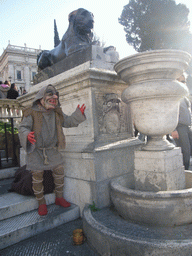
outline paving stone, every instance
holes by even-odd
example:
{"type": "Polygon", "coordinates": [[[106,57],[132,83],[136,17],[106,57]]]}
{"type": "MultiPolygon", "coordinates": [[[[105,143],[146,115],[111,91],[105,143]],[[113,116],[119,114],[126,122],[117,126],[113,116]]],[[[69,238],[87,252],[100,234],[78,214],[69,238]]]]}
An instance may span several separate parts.
{"type": "Polygon", "coordinates": [[[44,233],[25,240],[0,251],[0,256],[29,256],[27,255],[34,256],[72,256],[98,256],[98,254],[90,248],[86,241],[81,245],[74,245],[72,238],[73,230],[78,228],[82,228],[82,221],[80,218],[73,221],[67,223],[48,231],[44,232],[44,233]]]}

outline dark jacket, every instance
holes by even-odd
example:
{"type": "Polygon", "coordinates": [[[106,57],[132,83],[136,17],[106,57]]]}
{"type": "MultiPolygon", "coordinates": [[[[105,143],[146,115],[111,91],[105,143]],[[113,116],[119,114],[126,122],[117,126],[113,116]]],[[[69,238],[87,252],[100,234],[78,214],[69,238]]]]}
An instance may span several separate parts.
{"type": "Polygon", "coordinates": [[[178,125],[182,125],[191,126],[191,104],[188,98],[186,97],[185,97],[180,101],[179,118],[178,125]]]}
{"type": "Polygon", "coordinates": [[[7,98],[10,99],[16,99],[19,95],[18,91],[17,91],[14,89],[9,89],[7,93],[7,98]]]}

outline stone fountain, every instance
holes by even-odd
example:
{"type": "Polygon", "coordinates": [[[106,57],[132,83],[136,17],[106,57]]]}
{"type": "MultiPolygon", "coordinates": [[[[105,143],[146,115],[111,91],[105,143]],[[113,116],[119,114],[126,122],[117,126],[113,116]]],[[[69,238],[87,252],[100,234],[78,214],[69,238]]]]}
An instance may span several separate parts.
{"type": "Polygon", "coordinates": [[[150,255],[181,255],[188,256],[192,254],[192,171],[184,171],[181,149],[175,146],[166,140],[166,134],[170,134],[176,127],[178,122],[179,106],[180,99],[188,94],[188,90],[186,86],[176,80],[188,67],[191,57],[188,53],[177,50],[155,50],[141,53],[125,58],[116,63],[114,67],[117,73],[128,86],[122,94],[122,100],[126,103],[130,105],[133,121],[136,127],[141,133],[149,136],[147,143],[143,146],[142,150],[135,151],[134,170],[134,182],[129,180],[126,176],[120,177],[111,182],[111,197],[114,207],[114,211],[112,214],[107,210],[106,222],[102,220],[102,213],[90,215],[88,211],[84,210],[84,229],[90,243],[97,251],[100,255],[128,255],[135,256],[139,255],[143,256],[150,255]],[[94,235],[94,240],[90,232],[94,235]]]}

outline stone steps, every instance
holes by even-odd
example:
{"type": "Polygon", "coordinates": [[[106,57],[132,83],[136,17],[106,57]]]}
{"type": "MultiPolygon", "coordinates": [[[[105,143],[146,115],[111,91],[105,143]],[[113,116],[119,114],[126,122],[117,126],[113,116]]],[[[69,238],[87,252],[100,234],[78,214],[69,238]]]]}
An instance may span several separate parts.
{"type": "MultiPolygon", "coordinates": [[[[10,192],[12,193],[7,193],[0,196],[0,220],[2,220],[10,218],[21,214],[27,212],[37,209],[38,209],[38,203],[34,196],[25,196],[17,194],[18,193],[10,192]]],[[[55,198],[55,197],[54,193],[49,194],[45,195],[45,197],[47,205],[54,204],[55,198]]]]}
{"type": "Polygon", "coordinates": [[[13,178],[17,169],[19,168],[17,167],[10,167],[12,168],[0,169],[0,180],[9,178],[13,178]]]}
{"type": "MultiPolygon", "coordinates": [[[[38,203],[34,196],[24,196],[13,192],[9,193],[0,194],[0,250],[7,247],[25,239],[46,231],[68,222],[80,218],[80,211],[79,206],[73,204],[68,208],[64,208],[60,206],[57,206],[54,204],[55,200],[55,194],[53,193],[45,195],[46,202],[48,206],[48,214],[45,216],[39,216],[37,211],[38,207],[38,203]]],[[[10,168],[6,169],[0,170],[0,186],[4,182],[12,179],[17,168],[10,168]]]]}
{"type": "Polygon", "coordinates": [[[48,206],[48,214],[45,216],[39,216],[37,210],[35,210],[28,212],[0,221],[0,249],[2,249],[19,242],[33,236],[51,229],[68,222],[79,218],[79,207],[73,204],[68,208],[64,208],[53,204],[48,206]]]}
{"type": "Polygon", "coordinates": [[[8,178],[6,179],[0,180],[0,195],[7,194],[8,191],[10,190],[12,182],[14,181],[14,178],[8,178]]]}
{"type": "MultiPolygon", "coordinates": [[[[12,168],[0,169],[0,197],[4,194],[8,193],[8,191],[11,187],[11,183],[13,182],[15,173],[18,168],[19,167],[10,167],[12,168]]],[[[0,201],[1,203],[1,198],[0,201]]],[[[0,206],[1,208],[1,204],[0,206]]]]}

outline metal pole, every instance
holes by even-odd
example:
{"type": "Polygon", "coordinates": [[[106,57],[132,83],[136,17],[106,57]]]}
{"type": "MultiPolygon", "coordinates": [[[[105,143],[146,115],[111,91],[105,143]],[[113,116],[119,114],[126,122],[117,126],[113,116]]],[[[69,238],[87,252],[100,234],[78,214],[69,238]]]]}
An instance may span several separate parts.
{"type": "Polygon", "coordinates": [[[12,163],[13,165],[17,165],[17,161],[16,150],[15,144],[14,131],[14,127],[13,118],[11,118],[11,125],[12,139],[12,144],[13,154],[12,163]]]}
{"type": "Polygon", "coordinates": [[[8,147],[7,134],[6,123],[4,123],[5,137],[5,149],[7,161],[8,163],[8,156],[9,158],[8,153],[8,147]]]}

